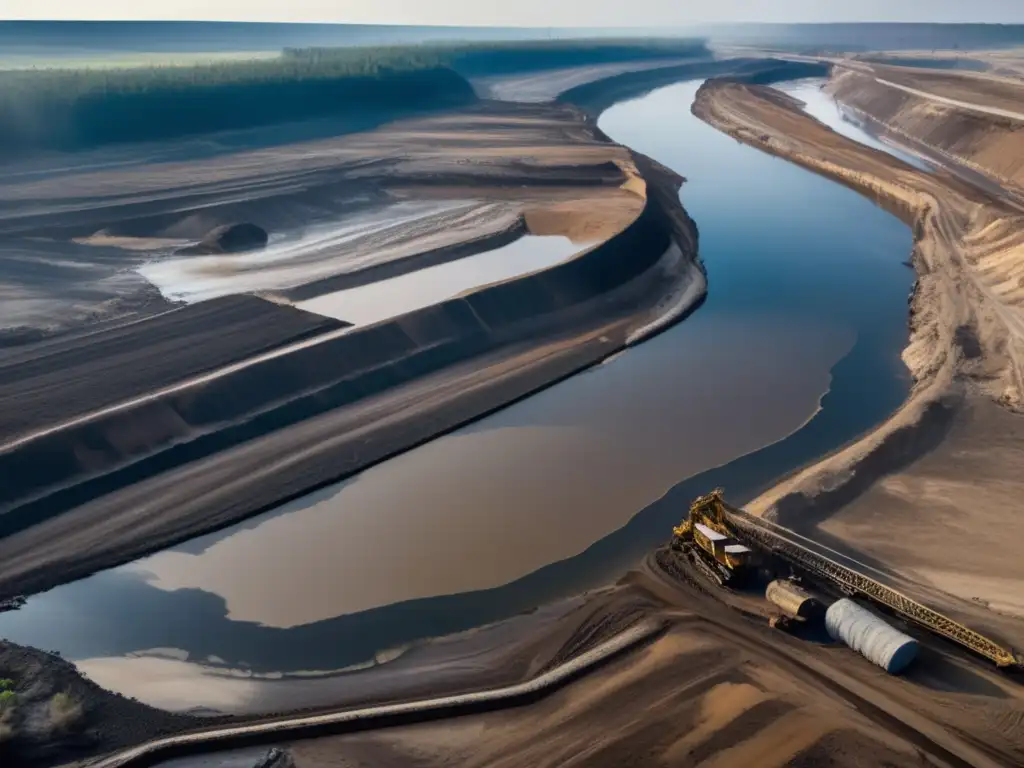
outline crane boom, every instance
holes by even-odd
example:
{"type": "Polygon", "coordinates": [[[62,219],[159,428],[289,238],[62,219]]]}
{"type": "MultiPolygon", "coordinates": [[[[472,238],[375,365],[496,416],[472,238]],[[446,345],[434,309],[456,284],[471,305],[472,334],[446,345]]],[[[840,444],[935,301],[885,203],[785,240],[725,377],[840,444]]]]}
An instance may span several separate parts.
{"type": "Polygon", "coordinates": [[[848,567],[798,542],[796,534],[776,524],[729,505],[724,501],[722,489],[716,489],[710,493],[697,498],[691,506],[688,518],[674,530],[677,540],[692,536],[693,527],[699,522],[752,547],[770,552],[802,570],[834,584],[845,594],[861,596],[887,608],[916,624],[994,662],[1000,668],[1024,668],[1024,659],[1012,650],[853,568],[848,567]]]}

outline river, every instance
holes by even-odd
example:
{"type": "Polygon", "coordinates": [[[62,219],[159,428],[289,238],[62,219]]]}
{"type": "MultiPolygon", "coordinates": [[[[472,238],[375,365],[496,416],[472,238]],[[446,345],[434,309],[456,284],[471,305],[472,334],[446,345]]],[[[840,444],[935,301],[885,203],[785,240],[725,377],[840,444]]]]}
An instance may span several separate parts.
{"type": "Polygon", "coordinates": [[[668,536],[692,496],[723,484],[731,500],[741,504],[780,476],[869,430],[899,406],[911,383],[899,356],[906,340],[910,232],[900,222],[850,190],[734,141],[694,118],[688,111],[699,82],[671,86],[608,109],[599,122],[605,133],[687,176],[681,199],[700,229],[700,250],[709,275],[709,298],[691,318],[649,341],[512,407],[291,504],[231,528],[31,598],[23,609],[0,616],[0,637],[61,652],[100,684],[165,708],[257,712],[280,708],[281,677],[291,686],[290,705],[324,702],[324,687],[345,684],[337,670],[395,659],[410,642],[492,622],[614,578],[668,536]]]}

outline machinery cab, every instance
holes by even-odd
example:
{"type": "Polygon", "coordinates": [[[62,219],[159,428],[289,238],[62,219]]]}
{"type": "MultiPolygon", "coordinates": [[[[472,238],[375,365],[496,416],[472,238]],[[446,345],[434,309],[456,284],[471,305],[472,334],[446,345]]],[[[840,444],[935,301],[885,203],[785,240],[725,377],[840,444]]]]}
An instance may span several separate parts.
{"type": "Polygon", "coordinates": [[[755,555],[752,550],[740,542],[729,523],[720,488],[696,499],[691,506],[686,520],[674,530],[674,546],[682,550],[700,570],[719,584],[726,584],[743,577],[751,568],[755,555]]]}
{"type": "Polygon", "coordinates": [[[741,570],[749,565],[752,554],[752,550],[739,542],[733,537],[725,535],[699,522],[694,524],[693,538],[697,545],[721,564],[733,571],[741,570]]]}

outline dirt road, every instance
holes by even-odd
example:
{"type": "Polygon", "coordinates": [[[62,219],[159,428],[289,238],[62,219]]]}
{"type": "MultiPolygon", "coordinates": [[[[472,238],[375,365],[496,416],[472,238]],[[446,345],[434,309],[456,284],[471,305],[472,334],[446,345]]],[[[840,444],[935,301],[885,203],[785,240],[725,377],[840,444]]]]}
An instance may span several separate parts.
{"type": "Polygon", "coordinates": [[[957,73],[879,66],[862,72],[837,65],[827,85],[828,92],[837,100],[874,125],[877,130],[910,147],[918,147],[988,178],[1019,197],[1024,183],[1024,172],[1019,161],[1024,146],[1020,129],[1024,115],[1020,107],[1024,94],[1024,82],[970,73],[957,73]]]}
{"type": "Polygon", "coordinates": [[[352,764],[380,765],[557,766],[671,765],[675,766],[894,765],[998,766],[1014,764],[1024,758],[1020,716],[1024,709],[1021,689],[992,671],[929,652],[921,665],[904,679],[887,676],[844,648],[799,639],[767,628],[766,616],[730,607],[730,592],[711,589],[691,573],[683,582],[667,575],[653,558],[642,571],[631,573],[620,587],[655,600],[671,628],[662,638],[534,705],[515,710],[466,717],[450,721],[296,742],[289,745],[299,768],[324,768],[352,764]]]}
{"type": "Polygon", "coordinates": [[[900,90],[938,103],[982,113],[1011,119],[1024,122],[1024,112],[999,108],[975,102],[968,102],[950,98],[876,77],[875,81],[882,85],[900,90]]]}

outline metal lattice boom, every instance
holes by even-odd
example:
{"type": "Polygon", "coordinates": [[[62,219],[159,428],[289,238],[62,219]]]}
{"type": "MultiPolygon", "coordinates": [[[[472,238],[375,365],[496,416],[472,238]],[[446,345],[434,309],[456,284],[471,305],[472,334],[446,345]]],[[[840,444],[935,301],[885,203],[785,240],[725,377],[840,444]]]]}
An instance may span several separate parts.
{"type": "Polygon", "coordinates": [[[859,572],[846,567],[794,541],[785,529],[741,510],[726,506],[723,501],[723,506],[730,522],[742,538],[748,538],[752,543],[769,550],[799,566],[836,584],[845,592],[852,595],[861,595],[889,608],[910,620],[989,659],[1002,668],[1024,666],[1024,660],[1008,648],[1004,647],[975,631],[917,602],[897,591],[859,572]]]}

